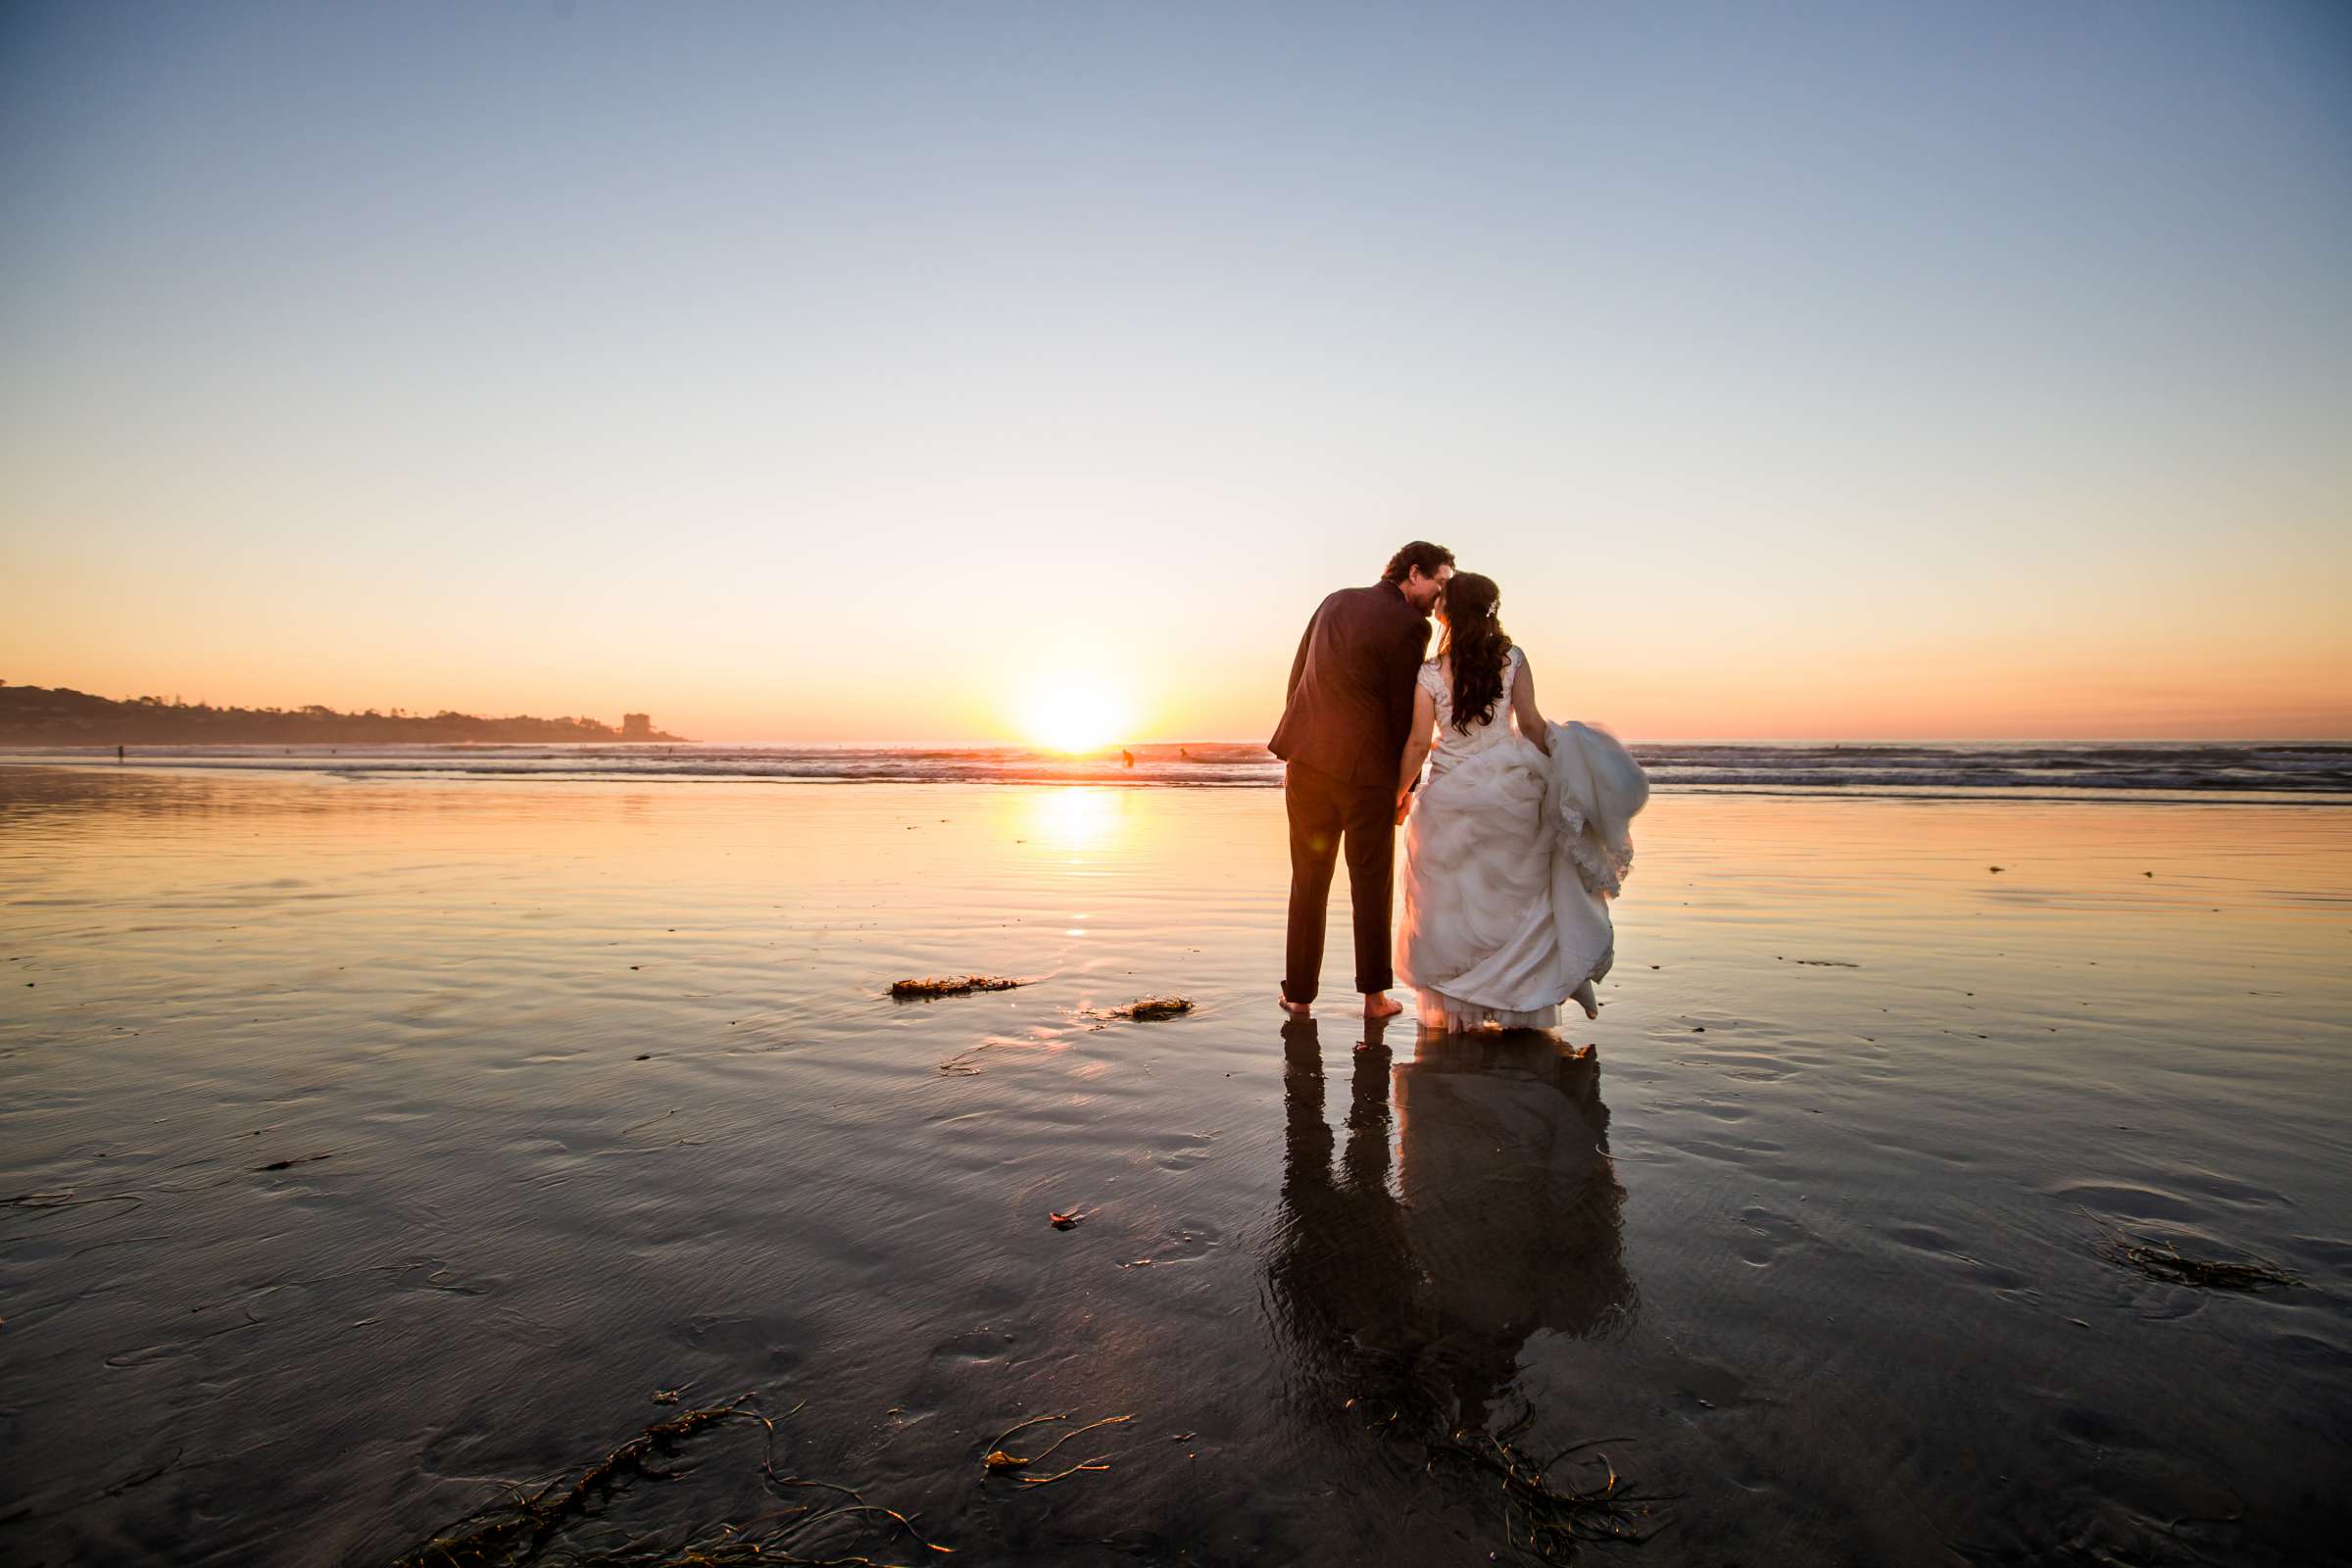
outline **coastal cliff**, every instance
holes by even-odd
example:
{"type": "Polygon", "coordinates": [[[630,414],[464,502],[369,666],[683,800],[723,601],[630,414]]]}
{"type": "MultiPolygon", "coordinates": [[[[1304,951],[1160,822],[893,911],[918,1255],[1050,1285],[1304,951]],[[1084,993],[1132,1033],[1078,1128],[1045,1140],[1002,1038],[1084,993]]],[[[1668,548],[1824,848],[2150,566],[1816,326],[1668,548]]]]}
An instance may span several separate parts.
{"type": "Polygon", "coordinates": [[[315,705],[291,709],[216,707],[146,696],[121,702],[65,688],[0,685],[0,743],[46,745],[263,745],[407,743],[422,744],[678,743],[685,739],[655,728],[647,714],[631,713],[618,728],[589,717],[481,716],[446,710],[428,715],[401,710],[345,712],[315,705]]]}

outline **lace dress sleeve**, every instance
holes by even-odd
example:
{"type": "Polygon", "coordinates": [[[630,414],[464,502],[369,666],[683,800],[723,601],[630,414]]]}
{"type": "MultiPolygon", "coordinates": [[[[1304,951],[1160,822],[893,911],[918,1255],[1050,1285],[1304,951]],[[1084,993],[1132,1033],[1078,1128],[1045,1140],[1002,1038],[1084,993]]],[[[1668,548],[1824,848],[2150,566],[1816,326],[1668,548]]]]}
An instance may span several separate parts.
{"type": "Polygon", "coordinates": [[[1431,697],[1442,723],[1449,706],[1450,694],[1447,689],[1438,661],[1432,660],[1423,662],[1418,670],[1417,683],[1431,697]]]}
{"type": "Polygon", "coordinates": [[[1442,734],[1449,722],[1450,697],[1439,661],[1431,660],[1422,663],[1416,676],[1418,688],[1430,696],[1441,736],[1439,744],[1443,745],[1442,734]]]}

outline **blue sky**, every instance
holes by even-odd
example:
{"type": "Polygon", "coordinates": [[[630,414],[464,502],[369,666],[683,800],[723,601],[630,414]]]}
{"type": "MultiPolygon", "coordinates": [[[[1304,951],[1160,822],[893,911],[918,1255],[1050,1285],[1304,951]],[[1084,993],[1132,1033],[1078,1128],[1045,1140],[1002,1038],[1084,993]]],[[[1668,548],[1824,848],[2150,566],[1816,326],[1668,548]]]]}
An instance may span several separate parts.
{"type": "Polygon", "coordinates": [[[702,736],[865,739],[998,736],[1072,682],[1099,687],[1148,735],[1249,735],[1269,724],[1292,641],[1317,597],[1425,535],[1494,576],[1553,703],[1641,734],[2352,734],[2352,10],[2333,5],[1488,6],[14,6],[0,14],[0,566],[30,594],[0,624],[0,676],[220,700],[655,714],[702,736]]]}

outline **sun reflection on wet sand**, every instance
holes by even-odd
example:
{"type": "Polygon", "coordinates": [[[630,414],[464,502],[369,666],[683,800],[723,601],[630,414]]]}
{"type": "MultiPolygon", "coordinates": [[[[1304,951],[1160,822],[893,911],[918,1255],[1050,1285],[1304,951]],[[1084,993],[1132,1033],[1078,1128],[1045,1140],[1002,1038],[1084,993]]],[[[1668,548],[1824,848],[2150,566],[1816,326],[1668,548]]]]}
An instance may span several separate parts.
{"type": "Polygon", "coordinates": [[[1095,853],[1131,828],[1133,792],[1112,787],[1077,786],[1062,788],[1020,789],[1017,793],[1018,810],[1032,840],[1077,855],[1095,853]]]}

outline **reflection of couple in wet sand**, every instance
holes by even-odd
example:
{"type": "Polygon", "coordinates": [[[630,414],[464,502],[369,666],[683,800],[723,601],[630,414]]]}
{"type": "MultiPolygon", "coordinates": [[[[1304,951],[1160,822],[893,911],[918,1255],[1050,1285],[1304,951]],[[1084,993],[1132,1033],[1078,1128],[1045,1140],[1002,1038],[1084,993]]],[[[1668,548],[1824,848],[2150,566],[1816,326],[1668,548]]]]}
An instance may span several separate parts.
{"type": "Polygon", "coordinates": [[[1455,569],[1450,551],[1420,541],[1398,550],[1375,585],[1332,593],[1316,611],[1298,647],[1272,750],[1284,760],[1292,873],[1282,1004],[1288,1123],[1281,1227],[1266,1259],[1271,1298],[1306,1380],[1420,1431],[1482,1430],[1536,1330],[1588,1336],[1632,1310],[1596,1060],[1548,1033],[1571,999],[1592,1018],[1615,947],[1609,906],[1631,863],[1630,820],[1648,796],[1642,770],[1605,731],[1544,720],[1527,659],[1501,628],[1495,583],[1455,569]],[[1346,1147],[1335,1163],[1312,1004],[1318,995],[1329,889],[1345,846],[1365,1036],[1355,1054],[1346,1147]],[[1384,1032],[1401,1005],[1386,994],[1398,978],[1414,989],[1421,1033],[1411,1060],[1393,1064],[1384,1032]],[[1402,924],[1390,940],[1396,826],[1406,825],[1402,924]],[[1433,612],[1446,632],[1436,658],[1423,661],[1433,612]],[[1391,1183],[1393,1087],[1396,1171],[1391,1183]]]}
{"type": "Polygon", "coordinates": [[[1394,1062],[1375,1019],[1355,1054],[1345,1147],[1334,1163],[1316,1021],[1296,1018],[1285,1024],[1287,1136],[1280,1222],[1265,1264],[1278,1325],[1316,1393],[1376,1401],[1375,1419],[1402,1416],[1427,1431],[1479,1430],[1513,1377],[1523,1345],[1539,1329],[1586,1337],[1629,1319],[1637,1301],[1621,1251],[1619,1189],[1608,1153],[1597,1060],[1535,1030],[1422,1036],[1409,1061],[1394,1062]],[[1392,1130],[1397,1165],[1391,1188],[1392,1130]]]}
{"type": "Polygon", "coordinates": [[[1648,796],[1643,772],[1613,736],[1584,723],[1549,724],[1537,705],[1535,675],[1499,622],[1499,592],[1491,578],[1455,571],[1451,552],[1419,540],[1398,550],[1376,584],[1330,594],[1312,616],[1291,667],[1283,718],[1268,746],[1284,760],[1292,873],[1282,1007],[1306,1018],[1319,990],[1329,887],[1344,843],[1353,916],[1355,982],[1368,1019],[1402,1011],[1386,993],[1398,978],[1414,988],[1421,1024],[1440,1029],[1551,1027],[1569,999],[1596,1016],[1594,987],[1614,958],[1609,905],[1631,863],[1630,820],[1648,796]],[[1396,825],[1407,823],[1403,920],[1391,949],[1390,928],[1396,825]],[[1446,631],[1436,659],[1422,661],[1433,612],[1446,631]]]}

